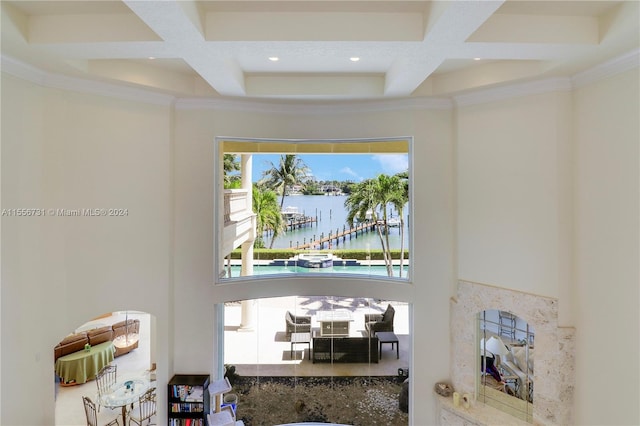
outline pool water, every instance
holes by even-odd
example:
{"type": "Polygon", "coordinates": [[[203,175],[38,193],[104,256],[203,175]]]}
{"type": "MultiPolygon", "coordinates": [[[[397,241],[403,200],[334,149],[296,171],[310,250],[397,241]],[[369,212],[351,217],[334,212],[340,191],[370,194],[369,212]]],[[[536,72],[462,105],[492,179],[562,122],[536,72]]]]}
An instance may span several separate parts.
{"type": "MultiPolygon", "coordinates": [[[[351,274],[381,276],[387,276],[386,266],[382,265],[358,266],[335,265],[331,267],[321,268],[307,268],[294,265],[284,266],[260,265],[253,265],[253,276],[284,274],[329,274],[333,273],[340,274],[351,274]]],[[[240,266],[231,266],[231,277],[239,277],[241,268],[240,266]]],[[[402,278],[406,278],[408,273],[409,267],[405,265],[403,268],[402,278]]],[[[397,278],[400,270],[400,266],[394,266],[394,277],[397,278]]]]}

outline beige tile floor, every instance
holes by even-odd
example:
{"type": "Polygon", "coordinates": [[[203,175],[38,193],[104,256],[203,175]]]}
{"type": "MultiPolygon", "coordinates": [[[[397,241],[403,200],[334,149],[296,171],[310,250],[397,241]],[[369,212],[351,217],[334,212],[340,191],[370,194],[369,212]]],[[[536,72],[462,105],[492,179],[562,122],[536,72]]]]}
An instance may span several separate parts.
{"type": "MultiPolygon", "coordinates": [[[[319,327],[314,315],[320,310],[335,309],[348,309],[352,314],[351,335],[361,335],[364,331],[364,313],[382,313],[389,302],[369,303],[369,299],[328,299],[324,297],[283,297],[254,301],[254,329],[250,331],[239,331],[242,319],[242,308],[240,303],[228,303],[225,308],[225,330],[224,363],[235,365],[241,376],[374,376],[397,375],[398,368],[407,368],[410,364],[411,343],[409,333],[409,320],[408,304],[392,302],[396,310],[394,330],[399,340],[400,358],[396,360],[396,350],[389,344],[383,345],[382,357],[377,364],[311,363],[306,345],[295,345],[293,360],[290,354],[291,345],[285,336],[285,311],[290,310],[296,314],[313,315],[312,326],[319,327]]],[[[90,396],[95,402],[97,391],[95,381],[90,381],[85,384],[67,387],[56,386],[56,413],[55,426],[78,426],[86,424],[81,396],[90,396]]],[[[130,314],[129,318],[135,317],[141,320],[139,348],[114,360],[118,367],[118,374],[138,374],[150,368],[150,323],[148,314],[130,314]]],[[[121,423],[120,409],[111,410],[103,407],[98,414],[99,424],[104,424],[117,417],[121,423]]],[[[95,321],[110,324],[124,319],[124,315],[115,315],[95,321]]],[[[92,327],[91,321],[81,327],[92,327]]],[[[159,410],[164,406],[159,403],[159,410]]]]}

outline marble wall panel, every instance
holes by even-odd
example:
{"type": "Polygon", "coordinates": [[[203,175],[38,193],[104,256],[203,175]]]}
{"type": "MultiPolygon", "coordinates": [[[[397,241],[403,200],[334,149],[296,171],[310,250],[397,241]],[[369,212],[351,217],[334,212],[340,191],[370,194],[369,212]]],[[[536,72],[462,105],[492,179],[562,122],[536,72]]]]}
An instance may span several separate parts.
{"type": "Polygon", "coordinates": [[[571,412],[574,388],[575,348],[575,329],[566,327],[558,328],[558,303],[557,299],[520,292],[495,286],[459,280],[457,296],[451,299],[452,384],[457,391],[475,395],[476,385],[479,376],[478,365],[477,313],[487,310],[500,310],[510,312],[525,320],[534,331],[535,337],[533,415],[534,424],[549,425],[571,424],[572,417],[571,412]]]}

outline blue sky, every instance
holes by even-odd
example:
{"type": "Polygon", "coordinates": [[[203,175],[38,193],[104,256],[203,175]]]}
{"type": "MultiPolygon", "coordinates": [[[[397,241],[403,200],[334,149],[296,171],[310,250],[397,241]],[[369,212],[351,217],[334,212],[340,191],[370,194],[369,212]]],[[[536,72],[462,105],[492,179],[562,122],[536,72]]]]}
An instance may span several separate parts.
{"type": "MultiPolygon", "coordinates": [[[[391,175],[408,170],[408,154],[334,154],[328,155],[320,154],[298,155],[309,168],[317,180],[336,180],[340,181],[349,180],[357,182],[383,174],[391,175]]],[[[279,165],[280,154],[253,154],[253,172],[252,181],[258,181],[262,176],[262,172],[271,168],[270,162],[279,165]]]]}

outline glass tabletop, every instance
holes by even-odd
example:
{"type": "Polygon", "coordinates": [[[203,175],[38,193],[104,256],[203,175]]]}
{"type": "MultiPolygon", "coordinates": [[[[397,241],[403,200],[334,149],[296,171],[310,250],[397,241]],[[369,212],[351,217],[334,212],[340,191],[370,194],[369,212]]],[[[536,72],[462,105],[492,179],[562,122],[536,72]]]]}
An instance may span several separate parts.
{"type": "Polygon", "coordinates": [[[124,406],[137,401],[141,395],[149,389],[149,378],[140,376],[138,377],[130,377],[117,381],[111,388],[109,392],[101,395],[100,400],[100,405],[111,408],[124,406]]]}

